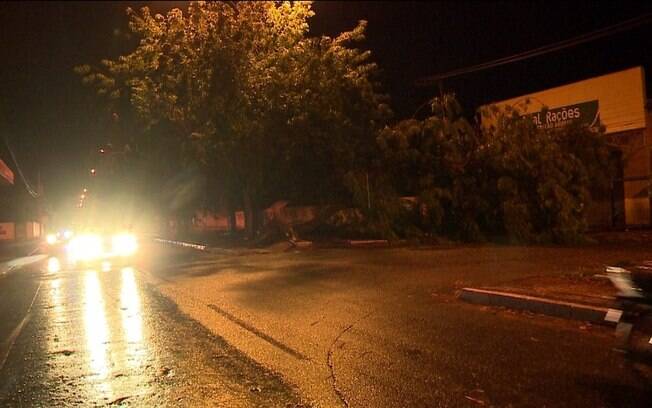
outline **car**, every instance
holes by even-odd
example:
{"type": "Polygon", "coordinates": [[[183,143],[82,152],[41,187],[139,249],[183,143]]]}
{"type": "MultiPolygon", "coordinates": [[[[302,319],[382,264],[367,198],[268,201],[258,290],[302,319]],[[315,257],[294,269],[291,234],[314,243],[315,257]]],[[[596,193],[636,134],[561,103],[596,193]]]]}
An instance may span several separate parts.
{"type": "Polygon", "coordinates": [[[45,238],[45,252],[49,254],[59,254],[63,252],[67,243],[75,234],[69,229],[62,229],[55,232],[48,233],[45,238]]]}
{"type": "Polygon", "coordinates": [[[58,259],[62,263],[72,268],[79,267],[89,267],[100,265],[104,268],[108,264],[122,263],[129,262],[138,251],[138,239],[133,233],[121,231],[117,232],[102,232],[84,231],[76,234],[64,234],[53,239],[48,235],[48,253],[58,259]]]}

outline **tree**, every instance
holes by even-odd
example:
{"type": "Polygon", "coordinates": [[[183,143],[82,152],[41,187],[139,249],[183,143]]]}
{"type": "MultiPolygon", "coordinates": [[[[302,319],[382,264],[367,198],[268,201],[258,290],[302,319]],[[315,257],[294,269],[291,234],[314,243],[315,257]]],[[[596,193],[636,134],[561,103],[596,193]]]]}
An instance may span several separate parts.
{"type": "Polygon", "coordinates": [[[603,127],[596,130],[574,126],[555,129],[540,129],[529,118],[510,108],[501,109],[491,107],[481,113],[496,125],[482,129],[480,133],[482,140],[482,150],[478,158],[487,172],[495,175],[496,181],[486,184],[485,194],[494,198],[492,205],[495,212],[491,217],[499,223],[493,226],[494,230],[504,234],[512,241],[574,243],[583,240],[587,227],[586,216],[592,193],[605,188],[610,182],[613,170],[609,163],[609,150],[605,140],[603,127]]]}
{"type": "Polygon", "coordinates": [[[476,130],[462,115],[461,108],[453,95],[446,95],[441,98],[434,98],[431,103],[432,115],[424,120],[408,119],[386,128],[380,134],[377,140],[384,163],[383,168],[392,170],[391,179],[400,195],[416,196],[418,216],[415,220],[415,227],[426,233],[476,239],[481,238],[481,233],[475,220],[476,212],[482,205],[484,201],[481,196],[469,197],[463,197],[466,191],[477,183],[477,172],[475,168],[474,153],[478,148],[479,139],[476,130]]]}
{"type": "Polygon", "coordinates": [[[188,157],[199,162],[202,170],[214,187],[219,185],[222,197],[232,207],[240,203],[244,205],[249,232],[253,234],[258,210],[269,201],[290,194],[320,199],[341,191],[339,180],[352,168],[360,164],[359,157],[372,140],[374,131],[383,124],[390,111],[373,78],[378,67],[369,60],[370,54],[349,45],[364,38],[365,22],[333,39],[308,37],[308,19],[314,14],[307,2],[191,2],[185,15],[177,8],[164,15],[152,15],[146,7],[137,12],[128,9],[131,29],[141,41],[132,52],[115,60],[103,60],[100,68],[78,67],[85,83],[95,86],[99,95],[115,101],[126,97],[147,130],[161,125],[173,128],[181,147],[188,157]]]}
{"type": "Polygon", "coordinates": [[[416,196],[414,226],[423,232],[470,240],[481,240],[489,238],[504,238],[513,242],[554,242],[565,243],[581,241],[586,227],[586,212],[593,192],[608,185],[611,175],[608,163],[609,152],[602,131],[576,127],[556,129],[540,129],[528,118],[511,109],[486,108],[481,111],[488,126],[473,126],[462,116],[459,105],[452,95],[433,99],[431,116],[422,121],[409,119],[383,130],[378,138],[384,169],[393,169],[389,180],[398,194],[416,196]]]}

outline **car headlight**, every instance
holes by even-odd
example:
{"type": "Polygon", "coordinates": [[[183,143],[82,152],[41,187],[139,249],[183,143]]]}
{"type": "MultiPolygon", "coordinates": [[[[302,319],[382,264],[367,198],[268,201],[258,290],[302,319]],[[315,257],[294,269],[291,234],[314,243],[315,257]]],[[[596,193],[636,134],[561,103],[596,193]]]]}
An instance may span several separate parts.
{"type": "Polygon", "coordinates": [[[136,237],[132,234],[125,233],[112,236],[112,253],[119,256],[128,256],[132,255],[136,253],[138,249],[138,243],[136,237]]]}
{"type": "Polygon", "coordinates": [[[46,240],[47,244],[52,245],[54,245],[57,241],[57,236],[54,234],[49,234],[46,236],[46,240]]]}
{"type": "Polygon", "coordinates": [[[72,238],[67,245],[67,249],[68,257],[73,261],[90,261],[103,257],[103,248],[101,236],[90,234],[86,235],[82,235],[72,238]]]}

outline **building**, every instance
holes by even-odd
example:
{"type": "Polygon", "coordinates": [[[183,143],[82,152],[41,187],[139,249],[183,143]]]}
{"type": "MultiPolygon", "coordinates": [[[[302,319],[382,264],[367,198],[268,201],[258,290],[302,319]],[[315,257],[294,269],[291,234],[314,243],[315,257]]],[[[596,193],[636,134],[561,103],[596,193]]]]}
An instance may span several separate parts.
{"type": "MultiPolygon", "coordinates": [[[[10,168],[8,167],[2,159],[0,159],[0,195],[7,196],[7,191],[6,187],[14,185],[14,175],[10,168]]],[[[0,222],[0,242],[3,241],[13,239],[15,235],[15,227],[13,223],[8,223],[0,222]]]]}
{"type": "Polygon", "coordinates": [[[21,185],[16,186],[13,172],[1,158],[0,161],[0,245],[9,242],[38,239],[42,234],[42,224],[39,218],[38,210],[39,206],[35,199],[28,194],[21,185]]]}
{"type": "Polygon", "coordinates": [[[644,71],[641,66],[592,78],[495,103],[499,107],[511,106],[516,109],[523,115],[527,115],[540,127],[551,128],[574,124],[578,124],[591,127],[600,124],[605,127],[605,135],[613,148],[612,157],[618,170],[610,192],[607,196],[597,196],[589,209],[589,222],[592,227],[622,227],[647,226],[651,225],[650,184],[651,167],[650,140],[652,133],[652,114],[646,106],[646,93],[644,71]]]}

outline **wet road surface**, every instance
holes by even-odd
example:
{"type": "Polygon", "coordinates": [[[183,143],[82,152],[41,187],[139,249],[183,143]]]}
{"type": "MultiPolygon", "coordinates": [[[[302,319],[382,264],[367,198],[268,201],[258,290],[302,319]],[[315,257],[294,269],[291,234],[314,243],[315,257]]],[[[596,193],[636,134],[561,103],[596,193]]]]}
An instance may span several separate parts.
{"type": "Polygon", "coordinates": [[[240,407],[254,406],[293,407],[299,405],[296,393],[276,376],[241,354],[197,323],[181,314],[176,306],[147,284],[142,270],[132,266],[112,267],[105,265],[92,269],[48,271],[48,259],[0,278],[0,305],[3,317],[0,322],[0,406],[16,407],[39,406],[217,406],[240,407]]]}
{"type": "MultiPolygon", "coordinates": [[[[651,391],[626,368],[622,356],[612,353],[612,330],[551,318],[541,318],[459,303],[446,289],[459,279],[486,279],[484,257],[496,257],[499,249],[474,250],[472,264],[465,249],[431,253],[407,269],[413,251],[319,251],[304,253],[253,253],[228,255],[154,246],[141,251],[148,255],[130,265],[73,270],[48,271],[49,258],[0,277],[0,407],[110,406],[233,407],[295,407],[305,405],[328,407],[543,406],[650,407],[651,391]],[[428,264],[450,264],[436,271],[428,264]],[[401,265],[398,271],[383,265],[401,265]]],[[[535,265],[550,257],[544,248],[520,255],[535,265]]]]}
{"type": "Polygon", "coordinates": [[[179,308],[259,362],[282,374],[290,382],[297,385],[311,405],[327,407],[632,407],[652,407],[652,390],[627,367],[622,355],[611,350],[615,346],[613,329],[584,323],[467,304],[456,299],[453,287],[510,280],[547,271],[570,271],[592,259],[598,265],[612,257],[648,256],[648,251],[624,252],[592,248],[564,259],[568,264],[558,265],[560,253],[575,251],[551,248],[475,247],[424,251],[410,248],[390,250],[350,250],[340,249],[291,252],[207,253],[176,267],[158,271],[167,281],[156,287],[176,302],[179,308]],[[597,258],[595,252],[603,253],[604,258],[597,258]]]}

